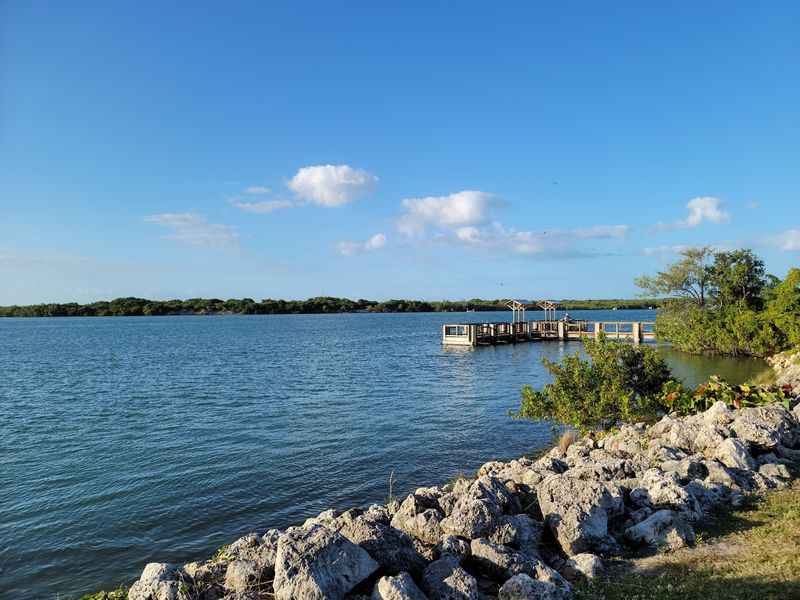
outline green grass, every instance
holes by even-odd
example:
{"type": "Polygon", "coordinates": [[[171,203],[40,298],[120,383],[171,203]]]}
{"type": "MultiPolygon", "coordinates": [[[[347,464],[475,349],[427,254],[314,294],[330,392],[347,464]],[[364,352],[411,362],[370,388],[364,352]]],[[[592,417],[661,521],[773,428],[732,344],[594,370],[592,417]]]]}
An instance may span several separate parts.
{"type": "Polygon", "coordinates": [[[609,574],[605,580],[580,589],[575,597],[581,600],[778,600],[800,599],[800,482],[796,481],[791,489],[769,494],[760,499],[754,499],[748,506],[719,515],[700,530],[699,543],[695,548],[681,550],[674,553],[621,561],[609,566],[609,574]]]}
{"type": "Polygon", "coordinates": [[[79,600],[127,600],[128,595],[127,590],[121,585],[117,590],[111,591],[102,591],[82,596],[79,600]]]}

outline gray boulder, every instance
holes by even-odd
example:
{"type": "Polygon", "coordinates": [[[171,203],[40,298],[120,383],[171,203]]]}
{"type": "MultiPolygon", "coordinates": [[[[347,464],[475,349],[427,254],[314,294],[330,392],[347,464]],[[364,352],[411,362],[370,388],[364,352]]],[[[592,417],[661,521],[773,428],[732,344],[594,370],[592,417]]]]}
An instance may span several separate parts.
{"type": "Polygon", "coordinates": [[[458,557],[462,560],[470,556],[470,542],[460,537],[449,535],[443,537],[438,549],[441,556],[448,554],[458,557]]]}
{"type": "Polygon", "coordinates": [[[388,574],[396,574],[405,571],[420,575],[427,563],[414,546],[412,538],[406,533],[380,520],[375,520],[373,515],[366,513],[346,522],[339,527],[339,532],[347,539],[363,548],[388,574]]]}
{"type": "Polygon", "coordinates": [[[755,470],[757,467],[756,462],[748,451],[747,444],[740,439],[732,438],[728,438],[719,444],[711,457],[728,467],[744,470],[755,470]]]}
{"type": "Polygon", "coordinates": [[[703,516],[703,508],[701,503],[686,489],[680,485],[678,477],[674,474],[666,474],[659,469],[655,468],[647,470],[639,481],[639,486],[630,492],[630,499],[636,505],[641,507],[662,508],[669,508],[682,512],[689,520],[697,520],[703,516]]]}
{"type": "Polygon", "coordinates": [[[571,597],[571,593],[568,589],[560,588],[552,582],[535,579],[526,574],[520,574],[511,578],[503,584],[498,593],[498,600],[567,600],[571,597]]]}
{"type": "Polygon", "coordinates": [[[485,576],[500,580],[504,580],[517,574],[524,573],[535,576],[535,563],[540,563],[539,559],[529,557],[522,553],[507,546],[493,543],[484,538],[473,539],[470,545],[472,563],[476,565],[485,576]]]}
{"type": "Polygon", "coordinates": [[[537,488],[539,503],[547,524],[567,556],[594,550],[601,553],[618,553],[618,544],[609,534],[609,519],[623,515],[624,508],[622,492],[619,487],[609,482],[587,481],[571,478],[568,473],[551,476],[544,480],[537,488]]]}
{"type": "Polygon", "coordinates": [[[407,573],[401,573],[396,576],[390,577],[382,577],[375,586],[372,593],[371,600],[429,600],[417,586],[411,576],[407,573]]]}
{"type": "Polygon", "coordinates": [[[703,422],[707,425],[715,425],[726,426],[731,423],[734,417],[733,411],[729,409],[725,402],[721,401],[717,401],[708,409],[703,414],[703,422]]]}
{"type": "Polygon", "coordinates": [[[253,560],[234,560],[228,563],[225,576],[224,585],[226,589],[235,592],[242,592],[259,587],[261,571],[253,560]]]}
{"type": "Polygon", "coordinates": [[[759,466],[758,473],[767,480],[771,488],[775,488],[779,489],[787,487],[789,482],[791,479],[791,474],[785,465],[781,463],[766,463],[759,466]]]}
{"type": "Polygon", "coordinates": [[[499,519],[499,523],[495,530],[488,537],[491,542],[510,546],[530,556],[538,557],[543,531],[543,524],[536,521],[527,515],[520,514],[518,515],[504,515],[499,519]]]}
{"type": "Polygon", "coordinates": [[[731,426],[737,437],[756,446],[764,451],[770,451],[781,445],[792,448],[797,441],[798,433],[795,429],[796,423],[791,413],[784,406],[777,404],[744,409],[737,411],[736,416],[731,426]]]}
{"type": "Polygon", "coordinates": [[[430,600],[478,600],[478,587],[476,579],[461,567],[457,557],[447,555],[431,563],[425,571],[423,578],[423,589],[430,600]]]}
{"type": "Polygon", "coordinates": [[[422,495],[410,494],[402,503],[397,511],[393,516],[391,522],[392,527],[399,529],[429,544],[437,544],[442,534],[440,523],[443,517],[436,499],[422,495]]]}
{"type": "Polygon", "coordinates": [[[596,555],[589,553],[580,553],[569,558],[566,562],[563,571],[564,575],[569,579],[576,580],[582,579],[591,580],[600,576],[605,572],[603,561],[596,555]]]}
{"type": "Polygon", "coordinates": [[[658,548],[666,548],[673,550],[689,545],[693,545],[695,541],[694,531],[690,524],[674,511],[666,510],[661,510],[654,513],[645,520],[625,531],[625,537],[631,542],[658,548]]]}
{"type": "Polygon", "coordinates": [[[252,561],[258,570],[260,578],[268,579],[273,576],[278,543],[282,533],[276,529],[270,529],[262,536],[252,533],[242,537],[231,544],[225,551],[225,557],[231,560],[239,560],[252,561]]]}
{"type": "Polygon", "coordinates": [[[456,502],[449,516],[442,520],[441,527],[444,533],[472,539],[486,535],[496,528],[505,509],[514,506],[514,499],[499,479],[489,476],[477,479],[464,494],[456,502]]]}
{"type": "Polygon", "coordinates": [[[178,574],[174,566],[166,563],[147,563],[139,579],[128,590],[128,600],[189,600],[182,590],[178,580],[178,574]]]}
{"type": "Polygon", "coordinates": [[[339,600],[370,575],[378,568],[378,564],[361,548],[340,534],[320,525],[314,524],[307,530],[294,531],[281,537],[278,545],[273,586],[277,600],[339,600]]]}

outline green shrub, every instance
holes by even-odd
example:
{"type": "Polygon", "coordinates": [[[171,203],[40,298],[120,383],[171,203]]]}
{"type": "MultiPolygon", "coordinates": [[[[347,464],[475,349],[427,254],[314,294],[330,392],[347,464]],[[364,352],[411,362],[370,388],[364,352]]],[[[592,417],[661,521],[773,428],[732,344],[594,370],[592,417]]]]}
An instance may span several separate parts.
{"type": "Polygon", "coordinates": [[[682,384],[673,380],[666,383],[663,387],[659,400],[666,410],[684,415],[692,414],[705,411],[718,401],[722,401],[732,409],[751,407],[780,402],[789,408],[790,396],[787,391],[777,386],[744,384],[740,385],[732,385],[716,376],[712,376],[709,381],[699,386],[693,391],[685,388],[682,384]]]}
{"type": "Polygon", "coordinates": [[[550,421],[570,425],[584,432],[594,429],[602,429],[618,421],[630,421],[652,417],[660,406],[658,400],[662,387],[671,378],[667,365],[654,348],[609,341],[602,336],[596,340],[586,339],[583,346],[590,360],[582,359],[579,353],[564,357],[559,364],[544,359],[543,363],[553,377],[553,382],[538,390],[524,386],[519,409],[510,413],[516,418],[550,421]]]}
{"type": "Polygon", "coordinates": [[[780,402],[789,407],[790,397],[787,391],[776,386],[744,384],[734,386],[715,376],[693,390],[685,387],[672,377],[668,368],[655,348],[607,340],[602,336],[596,340],[586,339],[584,344],[588,360],[577,354],[565,356],[559,364],[543,359],[544,364],[553,377],[553,381],[537,391],[530,386],[523,386],[519,409],[509,413],[516,418],[544,421],[571,426],[585,433],[592,430],[602,430],[621,422],[631,422],[652,420],[665,412],[675,412],[685,416],[704,411],[719,400],[734,409],[780,402]]]}

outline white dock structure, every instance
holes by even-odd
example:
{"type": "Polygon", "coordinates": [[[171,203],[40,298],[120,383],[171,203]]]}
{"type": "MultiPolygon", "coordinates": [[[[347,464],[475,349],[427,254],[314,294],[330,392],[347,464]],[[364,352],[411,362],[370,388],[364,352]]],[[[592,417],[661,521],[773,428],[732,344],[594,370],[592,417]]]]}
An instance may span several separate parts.
{"type": "Polygon", "coordinates": [[[525,320],[526,304],[513,299],[507,305],[512,311],[512,322],[495,322],[446,324],[442,326],[442,342],[446,345],[477,347],[475,346],[550,340],[578,340],[584,338],[595,338],[602,332],[608,339],[627,340],[637,343],[655,340],[655,323],[648,321],[597,321],[562,319],[555,319],[555,302],[543,301],[538,304],[545,312],[545,319],[525,320]]]}

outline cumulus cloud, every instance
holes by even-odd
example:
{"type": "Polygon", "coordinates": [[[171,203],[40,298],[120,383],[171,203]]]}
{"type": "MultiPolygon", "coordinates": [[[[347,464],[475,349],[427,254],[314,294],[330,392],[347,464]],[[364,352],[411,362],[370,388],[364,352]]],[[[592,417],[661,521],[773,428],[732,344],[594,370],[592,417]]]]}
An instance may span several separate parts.
{"type": "Polygon", "coordinates": [[[778,243],[781,249],[785,251],[800,251],[800,229],[790,229],[778,235],[778,243]]]}
{"type": "Polygon", "coordinates": [[[355,169],[347,165],[318,165],[304,167],[300,169],[288,183],[288,187],[299,197],[310,202],[327,207],[337,207],[348,203],[370,192],[377,185],[378,178],[364,170],[355,169]]]}
{"type": "Polygon", "coordinates": [[[293,202],[286,200],[269,200],[257,202],[249,202],[243,201],[237,198],[233,198],[229,200],[231,205],[243,211],[252,213],[263,214],[267,214],[281,209],[290,208],[295,205],[293,202]]]}
{"type": "MultiPolygon", "coordinates": [[[[457,229],[479,224],[487,220],[490,207],[498,202],[493,195],[485,192],[472,190],[465,190],[445,196],[432,196],[420,198],[408,198],[401,201],[405,211],[399,219],[397,225],[399,230],[406,235],[413,236],[423,233],[428,226],[433,226],[442,229],[457,229]]],[[[461,235],[465,235],[468,230],[464,229],[461,235]]]]}
{"type": "Polygon", "coordinates": [[[728,222],[731,214],[722,209],[722,201],[715,197],[707,196],[693,198],[686,204],[688,212],[687,218],[670,223],[659,223],[657,228],[664,230],[686,228],[694,228],[700,225],[704,222],[708,222],[718,224],[728,222]]]}
{"type": "Polygon", "coordinates": [[[244,189],[243,193],[250,195],[262,195],[267,194],[271,192],[270,188],[262,186],[251,186],[244,189]]]}
{"type": "Polygon", "coordinates": [[[195,246],[221,247],[234,245],[238,243],[239,235],[233,227],[222,224],[209,223],[204,216],[193,213],[161,213],[145,217],[145,221],[171,230],[169,234],[162,237],[195,246]]]}
{"type": "Polygon", "coordinates": [[[364,252],[368,252],[378,250],[384,247],[386,243],[386,237],[382,232],[374,235],[364,242],[359,242],[345,241],[337,243],[337,251],[343,255],[348,256],[364,252]]]}

